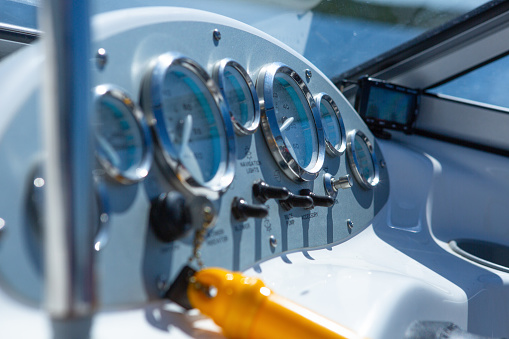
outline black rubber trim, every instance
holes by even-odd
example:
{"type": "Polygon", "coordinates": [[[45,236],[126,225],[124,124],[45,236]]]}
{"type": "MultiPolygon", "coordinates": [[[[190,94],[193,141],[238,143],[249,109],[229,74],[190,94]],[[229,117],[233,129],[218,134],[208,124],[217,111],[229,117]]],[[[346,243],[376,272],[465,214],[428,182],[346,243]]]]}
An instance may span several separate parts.
{"type": "Polygon", "coordinates": [[[342,79],[356,79],[364,75],[372,75],[377,73],[411,57],[421,52],[439,44],[482,23],[500,15],[502,13],[509,11],[509,1],[503,0],[493,0],[434,29],[429,30],[415,38],[376,57],[358,66],[336,76],[332,77],[332,81],[339,87],[342,79]]]}
{"type": "Polygon", "coordinates": [[[421,136],[439,140],[466,147],[502,156],[509,157],[509,150],[493,147],[482,144],[464,140],[459,138],[452,137],[441,134],[420,129],[414,129],[414,133],[421,136]]]}
{"type": "MultiPolygon", "coordinates": [[[[479,64],[464,71],[454,75],[454,76],[447,78],[435,84],[431,85],[424,89],[424,91],[437,87],[456,79],[473,71],[489,64],[505,57],[509,55],[509,51],[506,52],[501,54],[497,56],[483,62],[479,64]]],[[[433,93],[426,93],[429,94],[435,94],[433,93]]]]}
{"type": "Polygon", "coordinates": [[[29,44],[33,42],[39,38],[41,32],[35,31],[30,31],[26,30],[18,29],[14,26],[5,26],[0,23],[0,39],[20,43],[29,44]]]}

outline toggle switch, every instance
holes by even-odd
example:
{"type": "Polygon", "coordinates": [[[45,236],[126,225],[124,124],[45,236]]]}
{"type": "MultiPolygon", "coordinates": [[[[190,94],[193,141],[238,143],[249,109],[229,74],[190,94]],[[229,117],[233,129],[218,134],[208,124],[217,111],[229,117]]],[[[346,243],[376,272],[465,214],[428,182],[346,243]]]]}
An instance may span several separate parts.
{"type": "Polygon", "coordinates": [[[331,174],[327,173],[326,172],[323,176],[324,180],[324,186],[326,191],[330,196],[334,196],[338,191],[340,189],[348,189],[352,187],[353,186],[353,182],[349,174],[348,174],[337,179],[334,178],[331,174]]]}
{"type": "Polygon", "coordinates": [[[289,190],[285,187],[281,187],[271,186],[261,180],[253,184],[253,193],[254,197],[258,199],[260,202],[264,203],[268,200],[271,199],[284,200],[288,198],[290,194],[289,190]]]}
{"type": "Polygon", "coordinates": [[[243,198],[235,197],[232,203],[232,214],[235,219],[239,221],[244,221],[250,218],[265,218],[268,214],[268,208],[263,205],[252,205],[247,203],[243,198]]]}
{"type": "Polygon", "coordinates": [[[314,206],[312,197],[300,195],[296,195],[292,193],[289,193],[289,196],[284,200],[280,200],[279,202],[281,206],[285,211],[289,211],[293,208],[297,208],[312,209],[314,206]]]}
{"type": "Polygon", "coordinates": [[[312,198],[314,206],[328,207],[332,207],[335,203],[335,199],[328,195],[322,196],[316,195],[315,193],[308,189],[301,189],[300,194],[304,196],[308,196],[312,198]]]}

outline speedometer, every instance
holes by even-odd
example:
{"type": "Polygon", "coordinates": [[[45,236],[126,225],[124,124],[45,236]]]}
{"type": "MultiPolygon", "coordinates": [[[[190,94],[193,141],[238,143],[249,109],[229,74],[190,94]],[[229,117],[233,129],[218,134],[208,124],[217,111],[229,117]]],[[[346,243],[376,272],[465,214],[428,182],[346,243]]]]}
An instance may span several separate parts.
{"type": "Polygon", "coordinates": [[[351,169],[356,179],[363,188],[370,189],[376,186],[379,181],[379,169],[375,154],[373,145],[372,144],[364,133],[357,130],[353,130],[348,134],[347,141],[347,151],[351,169]]]}
{"type": "Polygon", "coordinates": [[[167,53],[158,57],[154,65],[144,81],[142,92],[142,99],[145,110],[153,119],[152,127],[159,147],[158,158],[173,182],[186,191],[196,195],[205,195],[211,198],[217,197],[217,193],[223,192],[233,180],[234,156],[235,152],[234,145],[233,127],[223,98],[214,82],[200,65],[188,58],[178,54],[167,53]]]}
{"type": "Polygon", "coordinates": [[[309,181],[315,179],[323,164],[325,151],[323,130],[316,104],[308,88],[300,76],[292,69],[281,63],[273,63],[263,68],[259,74],[256,87],[259,96],[264,98],[261,107],[261,114],[262,128],[269,148],[276,161],[286,175],[296,181],[309,181]]]}

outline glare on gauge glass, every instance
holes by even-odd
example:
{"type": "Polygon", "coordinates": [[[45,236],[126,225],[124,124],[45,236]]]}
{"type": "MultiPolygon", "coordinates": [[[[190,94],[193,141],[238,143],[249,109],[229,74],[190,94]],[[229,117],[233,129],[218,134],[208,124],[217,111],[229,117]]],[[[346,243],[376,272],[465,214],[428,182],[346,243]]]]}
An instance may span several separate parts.
{"type": "Polygon", "coordinates": [[[175,66],[166,74],[163,87],[163,112],[167,133],[181,163],[199,184],[204,184],[213,179],[219,169],[221,162],[221,151],[224,147],[225,132],[222,126],[218,126],[216,116],[220,116],[217,107],[206,94],[208,90],[191,71],[179,66],[175,66]]]}
{"type": "Polygon", "coordinates": [[[312,114],[311,109],[302,103],[306,101],[301,91],[294,88],[296,85],[294,81],[290,80],[286,74],[278,73],[275,75],[273,95],[275,114],[280,131],[287,148],[291,155],[301,167],[305,168],[313,164],[318,156],[317,151],[318,147],[316,131],[312,114]]]}

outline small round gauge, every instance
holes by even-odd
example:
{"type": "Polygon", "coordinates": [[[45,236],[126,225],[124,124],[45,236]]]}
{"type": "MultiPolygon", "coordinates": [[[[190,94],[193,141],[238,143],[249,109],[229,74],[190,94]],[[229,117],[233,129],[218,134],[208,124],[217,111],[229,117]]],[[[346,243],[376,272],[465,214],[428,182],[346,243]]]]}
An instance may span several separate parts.
{"type": "Polygon", "coordinates": [[[315,179],[323,165],[325,151],[323,130],[316,104],[309,90],[300,76],[292,69],[281,63],[273,63],[263,68],[258,76],[257,85],[258,95],[264,98],[261,105],[261,114],[262,128],[268,145],[276,161],[286,175],[296,181],[309,181],[315,179]]]}
{"type": "Polygon", "coordinates": [[[253,82],[246,70],[239,64],[235,61],[230,59],[223,59],[214,67],[214,76],[224,98],[226,99],[235,131],[241,135],[248,135],[254,133],[258,127],[260,119],[260,110],[257,93],[253,82]]]}
{"type": "Polygon", "coordinates": [[[356,179],[363,188],[370,189],[376,186],[379,181],[379,169],[375,154],[373,145],[362,131],[354,130],[348,134],[347,141],[347,151],[351,169],[356,179]]]}
{"type": "Polygon", "coordinates": [[[233,128],[226,104],[218,88],[202,67],[193,60],[178,54],[167,53],[158,57],[150,71],[145,78],[142,90],[142,100],[145,111],[150,115],[156,140],[160,150],[157,154],[166,173],[172,173],[169,178],[186,192],[196,195],[204,195],[210,198],[215,198],[229,186],[233,179],[235,146],[233,128]]]}
{"type": "Polygon", "coordinates": [[[148,173],[151,164],[152,154],[152,145],[148,126],[142,113],[126,93],[121,89],[112,85],[101,85],[96,87],[94,91],[96,116],[96,126],[95,133],[97,146],[96,151],[97,157],[100,163],[111,177],[123,184],[128,184],[136,182],[144,178],[148,173]]]}
{"type": "Polygon", "coordinates": [[[346,136],[345,129],[339,109],[336,104],[330,96],[324,93],[321,93],[316,96],[316,101],[319,108],[322,125],[324,130],[325,142],[327,146],[327,152],[332,156],[338,156],[344,153],[346,146],[346,136]]]}

